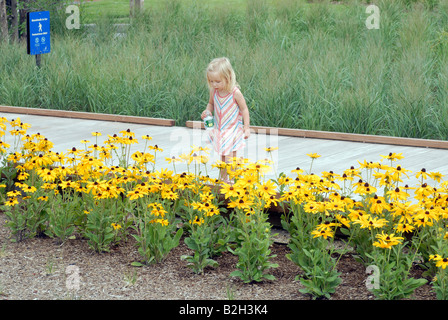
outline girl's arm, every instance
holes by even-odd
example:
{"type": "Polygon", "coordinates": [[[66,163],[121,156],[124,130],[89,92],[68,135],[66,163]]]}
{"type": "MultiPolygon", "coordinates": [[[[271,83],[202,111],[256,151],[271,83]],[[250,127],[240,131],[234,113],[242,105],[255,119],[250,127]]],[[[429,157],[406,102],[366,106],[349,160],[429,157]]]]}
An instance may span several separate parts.
{"type": "Polygon", "coordinates": [[[244,139],[248,139],[250,135],[250,117],[248,108],[245,100],[244,97],[240,91],[241,90],[236,90],[234,96],[235,100],[237,103],[239,107],[243,117],[244,131],[244,139]]]}
{"type": "Polygon", "coordinates": [[[213,96],[214,94],[214,89],[210,89],[210,94],[209,101],[205,110],[202,112],[201,117],[202,121],[207,115],[207,111],[213,114],[214,106],[213,96]]]}

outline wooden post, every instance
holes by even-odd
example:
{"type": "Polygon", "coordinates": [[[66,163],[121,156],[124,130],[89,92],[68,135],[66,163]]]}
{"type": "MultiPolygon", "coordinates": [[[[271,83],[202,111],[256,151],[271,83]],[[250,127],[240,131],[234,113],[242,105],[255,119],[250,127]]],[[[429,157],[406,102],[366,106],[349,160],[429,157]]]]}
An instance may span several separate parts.
{"type": "Polygon", "coordinates": [[[135,17],[135,15],[140,13],[143,8],[143,6],[144,0],[130,0],[130,16],[131,18],[135,17]]]}
{"type": "Polygon", "coordinates": [[[139,13],[140,13],[143,7],[143,0],[135,0],[136,2],[136,12],[139,13]]]}
{"type": "Polygon", "coordinates": [[[41,65],[41,54],[37,54],[36,56],[35,54],[36,63],[36,65],[39,69],[41,65]]]}
{"type": "Polygon", "coordinates": [[[135,0],[130,0],[130,17],[133,18],[134,16],[135,4],[135,0]]]}
{"type": "Polygon", "coordinates": [[[17,0],[11,0],[11,17],[12,15],[11,26],[12,31],[11,40],[13,41],[17,41],[18,39],[18,32],[19,32],[18,28],[18,24],[19,20],[18,17],[18,13],[17,0]]]}
{"type": "Polygon", "coordinates": [[[9,41],[8,26],[6,11],[6,0],[0,0],[0,32],[1,36],[0,37],[0,41],[4,41],[8,42],[9,41]]]}
{"type": "MultiPolygon", "coordinates": [[[[22,25],[26,25],[27,15],[27,10],[29,9],[19,9],[19,24],[22,25]]],[[[23,41],[26,41],[27,37],[27,32],[28,32],[27,28],[22,28],[19,33],[19,39],[23,41]]],[[[26,4],[26,2],[29,0],[24,0],[26,4]]]]}

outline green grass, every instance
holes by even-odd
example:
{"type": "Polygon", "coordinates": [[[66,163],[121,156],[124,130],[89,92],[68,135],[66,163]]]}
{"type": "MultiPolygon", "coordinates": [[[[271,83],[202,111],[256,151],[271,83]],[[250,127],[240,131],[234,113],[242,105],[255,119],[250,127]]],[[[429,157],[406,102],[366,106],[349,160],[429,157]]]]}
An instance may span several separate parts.
{"type": "Polygon", "coordinates": [[[129,11],[130,13],[129,1],[117,0],[102,0],[98,1],[89,1],[83,3],[83,9],[81,13],[85,18],[85,23],[92,23],[100,17],[103,16],[111,16],[124,19],[125,20],[129,20],[129,11]]]}
{"type": "MultiPolygon", "coordinates": [[[[204,70],[210,60],[218,56],[228,56],[233,63],[241,89],[248,103],[252,125],[256,125],[438,139],[448,139],[448,3],[427,0],[416,4],[413,0],[378,1],[381,17],[380,30],[368,30],[365,26],[366,16],[364,3],[352,1],[345,4],[311,3],[289,0],[233,0],[235,5],[223,7],[221,1],[189,0],[189,6],[173,0],[165,1],[145,0],[145,13],[134,20],[126,38],[115,38],[111,25],[122,14],[109,12],[95,18],[99,26],[99,33],[87,33],[82,30],[61,30],[52,37],[52,52],[43,57],[43,67],[37,71],[33,58],[27,55],[23,45],[0,45],[0,104],[22,106],[170,118],[182,126],[186,120],[198,120],[208,100],[204,70]]],[[[118,4],[111,9],[120,11],[118,4]]],[[[99,6],[100,2],[87,4],[99,6]]]]}

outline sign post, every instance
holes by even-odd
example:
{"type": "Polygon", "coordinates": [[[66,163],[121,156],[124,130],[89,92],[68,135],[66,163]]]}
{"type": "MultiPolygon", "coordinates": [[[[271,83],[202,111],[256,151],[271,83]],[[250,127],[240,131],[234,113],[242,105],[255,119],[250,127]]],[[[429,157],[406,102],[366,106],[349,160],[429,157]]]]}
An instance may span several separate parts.
{"type": "Polygon", "coordinates": [[[27,53],[30,55],[35,55],[36,59],[36,65],[40,68],[41,60],[41,54],[50,53],[51,49],[50,36],[50,11],[41,11],[39,12],[31,12],[27,13],[27,53]]]}

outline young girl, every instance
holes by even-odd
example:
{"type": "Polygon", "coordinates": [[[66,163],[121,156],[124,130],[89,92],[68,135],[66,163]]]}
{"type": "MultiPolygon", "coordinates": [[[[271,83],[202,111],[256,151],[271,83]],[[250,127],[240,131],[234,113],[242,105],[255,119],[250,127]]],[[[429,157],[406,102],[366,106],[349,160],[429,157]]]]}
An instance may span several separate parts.
{"type": "MultiPolygon", "coordinates": [[[[220,156],[222,162],[228,162],[231,158],[236,157],[237,151],[245,147],[246,144],[244,140],[249,138],[250,134],[250,119],[247,105],[236,81],[235,73],[228,58],[223,57],[212,60],[206,70],[206,75],[208,84],[210,91],[210,97],[206,109],[202,112],[201,117],[203,119],[208,115],[214,115],[214,128],[210,131],[209,140],[212,144],[214,149],[220,156]]],[[[220,170],[220,179],[225,182],[229,182],[228,175],[226,170],[220,170]]]]}

